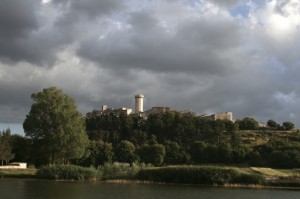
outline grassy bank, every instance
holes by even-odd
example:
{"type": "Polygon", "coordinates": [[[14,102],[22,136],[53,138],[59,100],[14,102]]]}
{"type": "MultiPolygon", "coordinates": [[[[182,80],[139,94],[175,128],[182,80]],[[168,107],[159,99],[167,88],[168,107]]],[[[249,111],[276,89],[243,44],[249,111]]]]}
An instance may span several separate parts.
{"type": "Polygon", "coordinates": [[[118,163],[106,164],[97,169],[81,167],[73,165],[54,165],[42,167],[41,169],[9,170],[0,170],[0,178],[32,178],[58,180],[101,180],[108,181],[112,180],[122,182],[128,180],[169,183],[188,184],[224,185],[227,186],[253,186],[251,185],[260,186],[293,187],[300,187],[300,169],[290,169],[282,170],[268,168],[250,167],[242,167],[210,166],[186,166],[182,165],[162,167],[153,167],[149,165],[141,164],[131,164],[133,165],[118,163]]]}
{"type": "Polygon", "coordinates": [[[145,180],[157,182],[173,183],[194,184],[220,185],[231,184],[243,184],[250,185],[248,184],[265,185],[266,181],[263,175],[251,173],[245,173],[241,172],[237,169],[233,168],[220,167],[214,166],[171,166],[167,167],[164,167],[141,170],[137,175],[137,180],[145,180]]]}
{"type": "Polygon", "coordinates": [[[98,178],[98,171],[95,169],[91,168],[87,168],[74,165],[52,165],[48,166],[45,166],[39,169],[36,173],[36,178],[41,179],[62,180],[97,180],[98,178]]]}
{"type": "Polygon", "coordinates": [[[1,169],[0,172],[0,178],[19,178],[24,179],[31,178],[35,178],[37,170],[38,169],[31,168],[29,169],[1,169]]]}

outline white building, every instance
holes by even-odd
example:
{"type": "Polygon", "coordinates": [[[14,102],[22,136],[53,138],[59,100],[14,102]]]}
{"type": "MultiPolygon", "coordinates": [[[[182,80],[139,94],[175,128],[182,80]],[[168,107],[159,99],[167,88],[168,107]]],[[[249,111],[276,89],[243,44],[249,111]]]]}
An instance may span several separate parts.
{"type": "Polygon", "coordinates": [[[1,166],[0,165],[0,169],[27,169],[27,163],[19,162],[14,162],[7,165],[1,166]]]}

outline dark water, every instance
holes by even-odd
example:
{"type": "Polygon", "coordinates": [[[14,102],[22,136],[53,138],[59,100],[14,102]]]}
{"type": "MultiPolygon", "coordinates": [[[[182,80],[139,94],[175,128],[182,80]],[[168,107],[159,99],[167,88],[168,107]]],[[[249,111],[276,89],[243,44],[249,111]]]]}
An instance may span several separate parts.
{"type": "Polygon", "coordinates": [[[300,191],[292,190],[259,189],[242,189],[220,188],[211,187],[193,186],[169,185],[132,184],[122,184],[94,182],[61,182],[49,181],[27,180],[4,180],[0,179],[0,198],[3,199],[83,199],[87,198],[104,199],[182,199],[300,199],[300,191]]]}

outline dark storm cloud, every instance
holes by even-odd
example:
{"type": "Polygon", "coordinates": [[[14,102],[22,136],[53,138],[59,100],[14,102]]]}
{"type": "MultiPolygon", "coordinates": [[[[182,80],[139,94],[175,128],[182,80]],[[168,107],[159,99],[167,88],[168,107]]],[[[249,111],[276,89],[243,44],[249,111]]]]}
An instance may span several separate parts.
{"type": "Polygon", "coordinates": [[[241,64],[245,63],[243,52],[240,48],[243,41],[243,35],[238,24],[234,21],[229,19],[223,19],[218,16],[213,16],[209,18],[197,18],[194,20],[184,21],[180,23],[172,33],[160,23],[159,19],[147,12],[136,12],[130,14],[128,22],[131,28],[121,29],[101,39],[95,38],[91,38],[81,43],[80,47],[78,51],[78,55],[93,61],[106,68],[125,69],[135,68],[134,69],[157,71],[178,71],[222,74],[236,71],[241,64]]]}
{"type": "Polygon", "coordinates": [[[50,30],[52,29],[46,26],[49,24],[44,24],[43,18],[39,14],[42,8],[41,6],[41,2],[37,0],[5,0],[1,2],[0,11],[0,59],[5,62],[14,64],[15,63],[23,61],[35,64],[40,66],[51,65],[55,62],[55,54],[63,40],[60,36],[58,30],[50,30]]]}
{"type": "Polygon", "coordinates": [[[30,50],[30,46],[26,46],[22,47],[22,43],[26,43],[28,38],[32,32],[32,31],[36,31],[39,27],[38,21],[36,15],[36,11],[39,7],[39,1],[37,0],[2,0],[0,8],[0,58],[10,61],[19,61],[27,58],[26,51],[30,50]],[[27,49],[23,52],[22,48],[27,49]]]}
{"type": "Polygon", "coordinates": [[[2,0],[0,8],[0,40],[10,40],[17,37],[24,37],[31,31],[38,28],[38,22],[35,15],[35,9],[37,9],[39,2],[38,0],[2,0]]]}
{"type": "Polygon", "coordinates": [[[114,10],[118,9],[122,7],[122,1],[118,0],[109,0],[104,1],[92,0],[81,1],[77,0],[69,1],[51,1],[55,4],[59,3],[65,5],[49,11],[50,5],[43,5],[40,0],[5,0],[1,2],[0,11],[0,59],[4,62],[13,64],[24,61],[40,66],[53,66],[57,60],[57,53],[65,47],[78,39],[78,35],[82,35],[82,28],[74,27],[74,22],[76,25],[83,24],[81,18],[87,16],[90,21],[90,19],[110,13],[114,10]],[[58,16],[54,22],[50,17],[50,14],[58,16]],[[57,13],[63,13],[62,16],[57,13]]]}

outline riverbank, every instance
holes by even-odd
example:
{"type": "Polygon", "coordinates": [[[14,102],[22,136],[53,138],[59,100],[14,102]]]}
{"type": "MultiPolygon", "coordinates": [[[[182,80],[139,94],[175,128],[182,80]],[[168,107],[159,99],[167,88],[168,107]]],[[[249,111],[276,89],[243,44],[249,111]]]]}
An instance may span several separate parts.
{"type": "Polygon", "coordinates": [[[214,186],[220,186],[236,188],[275,188],[273,187],[283,188],[281,187],[300,189],[300,179],[299,170],[279,170],[268,168],[244,167],[236,167],[216,166],[212,165],[206,166],[188,166],[184,165],[161,167],[154,167],[143,165],[137,165],[135,164],[131,166],[122,164],[108,164],[96,170],[92,168],[84,168],[72,165],[53,165],[46,169],[8,170],[0,170],[0,178],[36,179],[45,179],[69,181],[101,181],[117,183],[138,183],[149,184],[153,183],[158,184],[192,184],[214,186]]]}
{"type": "Polygon", "coordinates": [[[1,169],[0,172],[0,178],[11,178],[28,179],[35,179],[36,177],[36,175],[37,169],[33,168],[29,168],[27,169],[1,169]]]}

